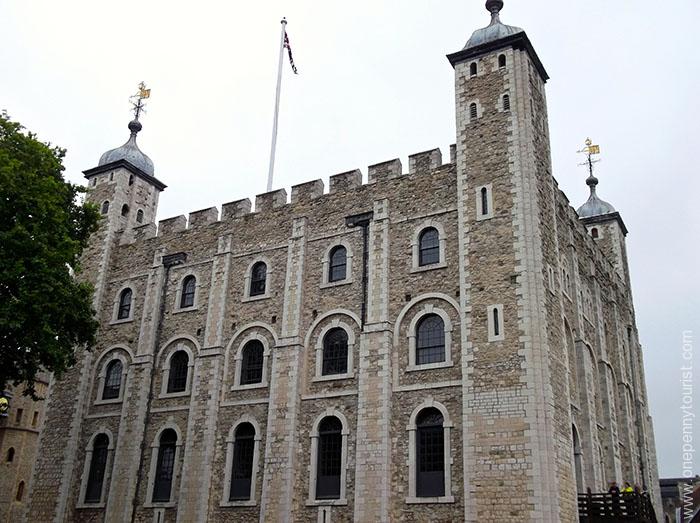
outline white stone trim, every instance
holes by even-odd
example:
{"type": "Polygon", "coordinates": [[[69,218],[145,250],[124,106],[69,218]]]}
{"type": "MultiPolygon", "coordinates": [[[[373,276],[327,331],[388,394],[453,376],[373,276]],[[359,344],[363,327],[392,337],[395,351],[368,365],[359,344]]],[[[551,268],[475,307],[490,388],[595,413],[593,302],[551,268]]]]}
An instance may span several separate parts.
{"type": "Polygon", "coordinates": [[[260,443],[262,439],[262,433],[259,425],[255,419],[249,415],[245,414],[236,421],[230,428],[226,442],[225,480],[223,486],[223,490],[220,505],[222,507],[249,506],[257,506],[256,495],[257,476],[259,469],[259,465],[260,443]],[[244,423],[249,423],[253,426],[255,431],[250,496],[248,500],[238,500],[232,501],[228,499],[230,491],[234,450],[235,437],[235,433],[238,427],[244,423]]]}
{"type": "Polygon", "coordinates": [[[429,397],[422,403],[413,410],[406,428],[409,438],[409,454],[407,462],[409,473],[408,477],[409,491],[408,495],[405,500],[406,504],[435,503],[454,503],[454,496],[452,495],[451,482],[452,477],[451,470],[453,462],[451,454],[451,431],[454,426],[447,410],[442,404],[429,397]],[[416,420],[419,413],[426,408],[435,408],[440,411],[443,417],[443,442],[444,464],[444,479],[445,495],[438,497],[418,497],[416,490],[416,456],[417,452],[416,447],[416,430],[417,432],[416,420]]]}
{"type": "Polygon", "coordinates": [[[263,255],[260,255],[253,258],[247,267],[244,279],[244,287],[242,301],[243,302],[253,301],[265,299],[270,297],[272,266],[270,259],[263,255]],[[261,295],[251,296],[250,293],[251,275],[253,266],[259,262],[263,262],[266,266],[265,292],[261,295]]]}
{"type": "Polygon", "coordinates": [[[113,303],[113,307],[112,320],[110,321],[110,325],[132,322],[134,319],[134,314],[136,299],[136,295],[133,282],[128,282],[120,287],[118,291],[116,292],[113,303]],[[129,312],[129,316],[126,318],[119,319],[118,315],[121,293],[127,289],[131,290],[131,299],[129,312]]]}
{"type": "Polygon", "coordinates": [[[505,340],[505,336],[503,306],[502,304],[487,305],[488,342],[492,342],[505,340]],[[499,322],[499,333],[495,334],[495,327],[493,319],[493,311],[497,311],[499,322]]]}
{"type": "Polygon", "coordinates": [[[177,505],[176,494],[178,491],[177,486],[181,469],[180,456],[181,449],[183,442],[181,431],[171,418],[160,428],[156,434],[151,445],[151,458],[148,476],[147,495],[143,507],[150,508],[163,507],[161,508],[174,507],[177,505]],[[177,436],[176,448],[174,458],[174,463],[172,480],[171,484],[170,501],[166,502],[152,502],[158,453],[160,446],[159,440],[163,432],[168,429],[173,429],[177,436]]]}
{"type": "Polygon", "coordinates": [[[230,389],[233,390],[242,390],[260,388],[264,388],[268,386],[268,363],[271,352],[270,346],[267,338],[256,331],[252,331],[247,335],[238,343],[238,348],[234,360],[235,369],[234,370],[234,382],[230,389]],[[263,365],[261,382],[252,384],[242,385],[240,384],[242,369],[243,349],[247,343],[258,340],[263,346],[263,365]]]}
{"type": "Polygon", "coordinates": [[[201,281],[198,273],[192,270],[186,270],[179,279],[177,287],[175,301],[172,312],[175,313],[187,312],[197,310],[199,307],[200,281],[201,281]],[[188,276],[193,276],[195,279],[195,291],[193,305],[189,307],[181,307],[181,301],[184,281],[188,276]]]}
{"type": "Polygon", "coordinates": [[[446,236],[444,228],[441,222],[431,218],[420,222],[414,229],[411,242],[412,258],[412,262],[410,272],[417,272],[446,267],[446,236]],[[420,248],[419,239],[422,232],[428,228],[436,228],[439,238],[439,260],[437,263],[420,266],[420,248]]]}
{"type": "Polygon", "coordinates": [[[316,506],[321,505],[347,505],[346,488],[346,483],[348,463],[348,447],[349,425],[345,416],[337,409],[329,407],[315,419],[310,435],[311,440],[309,485],[306,505],[316,506]],[[324,499],[320,500],[316,499],[317,461],[319,433],[318,430],[320,424],[323,419],[330,416],[336,416],[341,422],[342,427],[341,460],[340,495],[338,499],[324,499]]]}
{"type": "Polygon", "coordinates": [[[494,211],[492,191],[492,184],[486,184],[475,188],[476,214],[476,221],[480,221],[493,218],[494,216],[494,211]],[[487,203],[488,208],[487,213],[483,213],[483,204],[481,194],[482,189],[486,189],[487,203]]]}
{"type": "Polygon", "coordinates": [[[341,239],[333,242],[328,246],[323,254],[322,261],[322,270],[320,287],[322,288],[333,287],[353,283],[354,280],[352,270],[353,252],[349,242],[345,239],[341,239]],[[339,246],[346,248],[346,275],[345,279],[332,282],[329,281],[330,254],[333,249],[339,246]]]}
{"type": "Polygon", "coordinates": [[[452,335],[453,327],[449,316],[446,311],[431,304],[425,304],[421,310],[415,313],[408,327],[406,336],[408,341],[408,364],[406,371],[426,370],[431,369],[449,367],[453,366],[452,355],[452,335]],[[436,314],[443,320],[445,341],[445,361],[425,364],[416,364],[416,349],[417,327],[420,320],[424,317],[431,314],[436,314]]]}
{"type": "Polygon", "coordinates": [[[104,426],[100,426],[91,436],[85,448],[85,456],[82,476],[80,485],[79,496],[76,504],[76,508],[104,508],[106,504],[106,494],[108,491],[107,487],[110,483],[114,456],[115,442],[112,432],[104,426]],[[105,434],[108,438],[107,459],[105,465],[105,469],[100,497],[99,503],[85,503],[85,498],[91,462],[94,449],[94,441],[99,434],[105,434]]]}
{"type": "Polygon", "coordinates": [[[96,390],[94,404],[97,405],[122,403],[126,386],[126,381],[128,373],[128,369],[132,355],[129,350],[122,346],[116,346],[108,349],[100,358],[96,366],[99,371],[94,381],[96,390]],[[122,373],[118,398],[108,399],[101,398],[103,397],[107,368],[113,360],[119,360],[122,365],[122,373]],[[127,355],[120,351],[125,351],[127,355]]]}
{"type": "MultiPolygon", "coordinates": [[[[161,390],[158,398],[165,398],[187,396],[190,394],[194,370],[194,352],[182,341],[174,345],[170,343],[160,352],[168,351],[161,369],[161,390]],[[168,383],[169,379],[170,361],[173,355],[180,350],[185,351],[188,355],[188,370],[185,390],[180,392],[175,392],[171,393],[167,392],[168,383]]],[[[159,353],[159,361],[161,355],[159,353]]]]}
{"type": "Polygon", "coordinates": [[[473,123],[479,119],[483,116],[483,108],[479,100],[480,99],[472,99],[467,101],[465,106],[467,110],[466,112],[467,122],[469,124],[473,123]],[[477,115],[476,119],[473,119],[471,113],[471,107],[472,103],[476,105],[477,115]]]}
{"type": "Polygon", "coordinates": [[[339,318],[335,318],[322,328],[316,337],[315,352],[315,374],[311,381],[327,381],[354,378],[354,354],[356,340],[354,332],[351,326],[344,322],[339,318]],[[323,361],[323,342],[326,335],[330,330],[336,328],[340,328],[344,330],[348,338],[347,347],[347,373],[328,375],[322,375],[323,361]]]}

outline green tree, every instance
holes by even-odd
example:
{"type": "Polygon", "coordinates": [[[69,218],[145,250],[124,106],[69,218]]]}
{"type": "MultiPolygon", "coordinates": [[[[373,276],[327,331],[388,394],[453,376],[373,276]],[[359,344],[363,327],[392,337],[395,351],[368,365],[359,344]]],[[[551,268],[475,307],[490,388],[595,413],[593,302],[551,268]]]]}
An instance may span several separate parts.
{"type": "Polygon", "coordinates": [[[42,142],[3,112],[0,116],[0,392],[10,383],[25,383],[27,394],[35,395],[34,383],[37,372],[45,370],[59,375],[75,362],[75,351],[80,347],[94,345],[97,324],[91,305],[92,287],[73,276],[79,272],[79,258],[91,235],[98,227],[99,213],[93,205],[79,202],[79,195],[83,189],[64,180],[62,160],[66,150],[42,142]]]}

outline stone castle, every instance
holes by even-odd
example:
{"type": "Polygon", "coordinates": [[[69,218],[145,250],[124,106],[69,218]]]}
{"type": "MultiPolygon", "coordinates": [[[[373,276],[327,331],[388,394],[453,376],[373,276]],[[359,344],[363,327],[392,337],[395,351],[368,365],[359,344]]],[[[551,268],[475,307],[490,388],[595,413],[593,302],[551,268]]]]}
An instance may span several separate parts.
{"type": "Polygon", "coordinates": [[[437,149],[409,156],[407,173],[398,159],[368,167],[366,184],[359,169],[331,176],[327,193],[320,179],[292,187],[290,200],[283,189],[241,200],[155,223],[159,194],[166,186],[154,175],[154,165],[135,143],[142,123],[132,120],[128,143],[103,155],[97,167],[87,170],[88,199],[101,207],[105,220],[84,255],[83,276],[95,285],[94,306],[100,322],[99,341],[62,380],[53,382],[29,492],[28,521],[184,522],[207,521],[373,522],[378,521],[577,522],[577,492],[604,491],[612,480],[645,486],[658,502],[657,465],[625,248],[626,227],[619,213],[596,195],[597,179],[590,174],[591,198],[576,212],[552,176],[545,86],[548,76],[524,30],[500,22],[501,0],[488,0],[491,24],[475,32],[461,51],[447,56],[455,71],[456,143],[445,160],[437,149]]]}

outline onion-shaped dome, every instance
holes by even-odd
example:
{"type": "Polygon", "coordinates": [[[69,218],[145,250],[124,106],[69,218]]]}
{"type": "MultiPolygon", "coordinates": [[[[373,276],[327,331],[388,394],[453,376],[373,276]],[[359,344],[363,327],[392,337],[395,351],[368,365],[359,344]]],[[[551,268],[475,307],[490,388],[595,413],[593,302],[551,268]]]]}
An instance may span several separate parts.
{"type": "Polygon", "coordinates": [[[133,120],[127,125],[131,133],[128,140],[124,145],[106,152],[101,156],[98,165],[99,166],[121,160],[125,160],[149,176],[154,176],[154,166],[152,160],[144,153],[139,148],[136,142],[136,135],[142,128],[141,123],[137,120],[133,120]]]}
{"type": "Polygon", "coordinates": [[[587,178],[586,182],[590,189],[590,195],[588,199],[577,211],[580,218],[586,218],[608,214],[616,212],[615,208],[609,203],[602,200],[597,196],[596,187],[598,183],[598,179],[592,175],[587,178]]]}
{"type": "Polygon", "coordinates": [[[491,23],[486,27],[475,31],[464,47],[465,50],[479,46],[488,43],[493,42],[512,35],[525,32],[520,27],[509,26],[501,23],[499,14],[503,6],[503,0],[487,0],[486,7],[491,14],[491,23]]]}

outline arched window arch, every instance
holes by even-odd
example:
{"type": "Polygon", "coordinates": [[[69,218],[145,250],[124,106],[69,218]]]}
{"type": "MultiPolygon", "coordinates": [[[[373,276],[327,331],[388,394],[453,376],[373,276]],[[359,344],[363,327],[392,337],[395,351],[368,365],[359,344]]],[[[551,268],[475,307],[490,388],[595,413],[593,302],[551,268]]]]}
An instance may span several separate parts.
{"type": "Polygon", "coordinates": [[[153,481],[153,487],[152,502],[166,502],[170,501],[175,465],[175,461],[177,446],[177,433],[171,427],[162,431],[158,443],[157,459],[153,481]]]}
{"type": "Polygon", "coordinates": [[[476,103],[472,102],[469,107],[470,115],[470,120],[476,120],[478,117],[478,108],[476,103]]]}
{"type": "Polygon", "coordinates": [[[318,432],[317,475],[315,489],[316,499],[340,499],[343,440],[341,420],[334,416],[328,416],[323,419],[319,425],[318,432]]]}
{"type": "Polygon", "coordinates": [[[420,233],[419,240],[419,266],[423,267],[429,265],[440,263],[440,237],[437,229],[433,227],[427,227],[420,233]]]}
{"type": "Polygon", "coordinates": [[[503,304],[498,304],[496,305],[487,306],[487,315],[488,341],[501,341],[505,338],[504,331],[504,325],[503,304]]]}
{"type": "Polygon", "coordinates": [[[263,381],[264,355],[265,350],[263,345],[260,340],[255,339],[247,342],[244,346],[242,350],[240,377],[240,385],[247,385],[260,383],[263,381]]]}
{"type": "Polygon", "coordinates": [[[108,214],[110,202],[109,201],[105,201],[102,203],[101,210],[101,214],[104,215],[108,214]]]}
{"type": "Polygon", "coordinates": [[[121,291],[119,297],[117,319],[120,320],[125,319],[129,319],[131,315],[131,311],[132,297],[133,293],[130,288],[126,288],[121,291]]]}
{"type": "Polygon", "coordinates": [[[229,501],[238,501],[251,499],[251,492],[255,455],[255,448],[256,444],[255,440],[256,432],[254,426],[248,422],[244,422],[239,424],[234,434],[232,464],[230,488],[229,493],[229,501]]]}
{"type": "Polygon", "coordinates": [[[184,350],[178,350],[170,357],[167,389],[167,393],[177,393],[186,391],[187,387],[189,366],[189,354],[184,350]]]}
{"type": "Polygon", "coordinates": [[[416,365],[445,362],[445,327],[443,319],[438,314],[427,314],[420,319],[416,327],[416,365]]]}
{"type": "Polygon", "coordinates": [[[91,455],[88,476],[84,499],[85,503],[98,503],[102,500],[102,496],[109,446],[109,439],[106,434],[102,433],[94,438],[91,455]]]}
{"type": "Polygon", "coordinates": [[[485,215],[489,214],[489,205],[488,190],[486,187],[482,187],[480,190],[481,205],[480,214],[485,215]]]}
{"type": "Polygon", "coordinates": [[[113,359],[107,366],[105,374],[104,385],[102,396],[103,400],[115,399],[120,397],[121,383],[122,382],[123,366],[122,362],[118,359],[113,359]]]}
{"type": "Polygon", "coordinates": [[[336,327],[327,332],[323,339],[323,347],[322,376],[342,374],[348,373],[348,336],[346,331],[342,328],[336,327]]]}
{"type": "Polygon", "coordinates": [[[474,77],[475,76],[477,75],[478,71],[478,67],[476,62],[474,62],[470,64],[470,76],[474,77]]]}
{"type": "Polygon", "coordinates": [[[17,488],[16,497],[16,501],[21,502],[23,499],[24,489],[25,485],[24,481],[20,481],[17,488]]]}
{"type": "Polygon", "coordinates": [[[502,100],[503,111],[510,111],[510,98],[508,94],[504,94],[502,100]]]}
{"type": "Polygon", "coordinates": [[[136,218],[136,222],[139,223],[143,223],[144,216],[144,212],[142,209],[138,209],[137,211],[136,218]]]}
{"type": "Polygon", "coordinates": [[[503,68],[506,67],[507,61],[506,57],[504,54],[500,54],[498,58],[498,62],[499,68],[503,68]]]}
{"type": "Polygon", "coordinates": [[[345,247],[341,245],[337,245],[330,252],[329,257],[328,280],[330,282],[335,282],[345,280],[347,275],[347,251],[345,247]]]}
{"type": "Polygon", "coordinates": [[[14,447],[10,447],[7,452],[6,461],[7,462],[13,462],[15,453],[15,451],[14,447]]]}
{"type": "Polygon", "coordinates": [[[267,265],[262,260],[254,264],[251,270],[249,297],[265,295],[266,291],[267,265]]]}
{"type": "Polygon", "coordinates": [[[438,409],[431,407],[421,411],[416,420],[417,431],[416,440],[417,465],[416,470],[416,497],[441,497],[445,495],[445,484],[444,477],[445,465],[443,417],[438,409]]]}
{"type": "Polygon", "coordinates": [[[180,301],[180,308],[189,308],[195,306],[196,281],[196,277],[193,275],[187,275],[184,279],[182,283],[180,301]]]}

